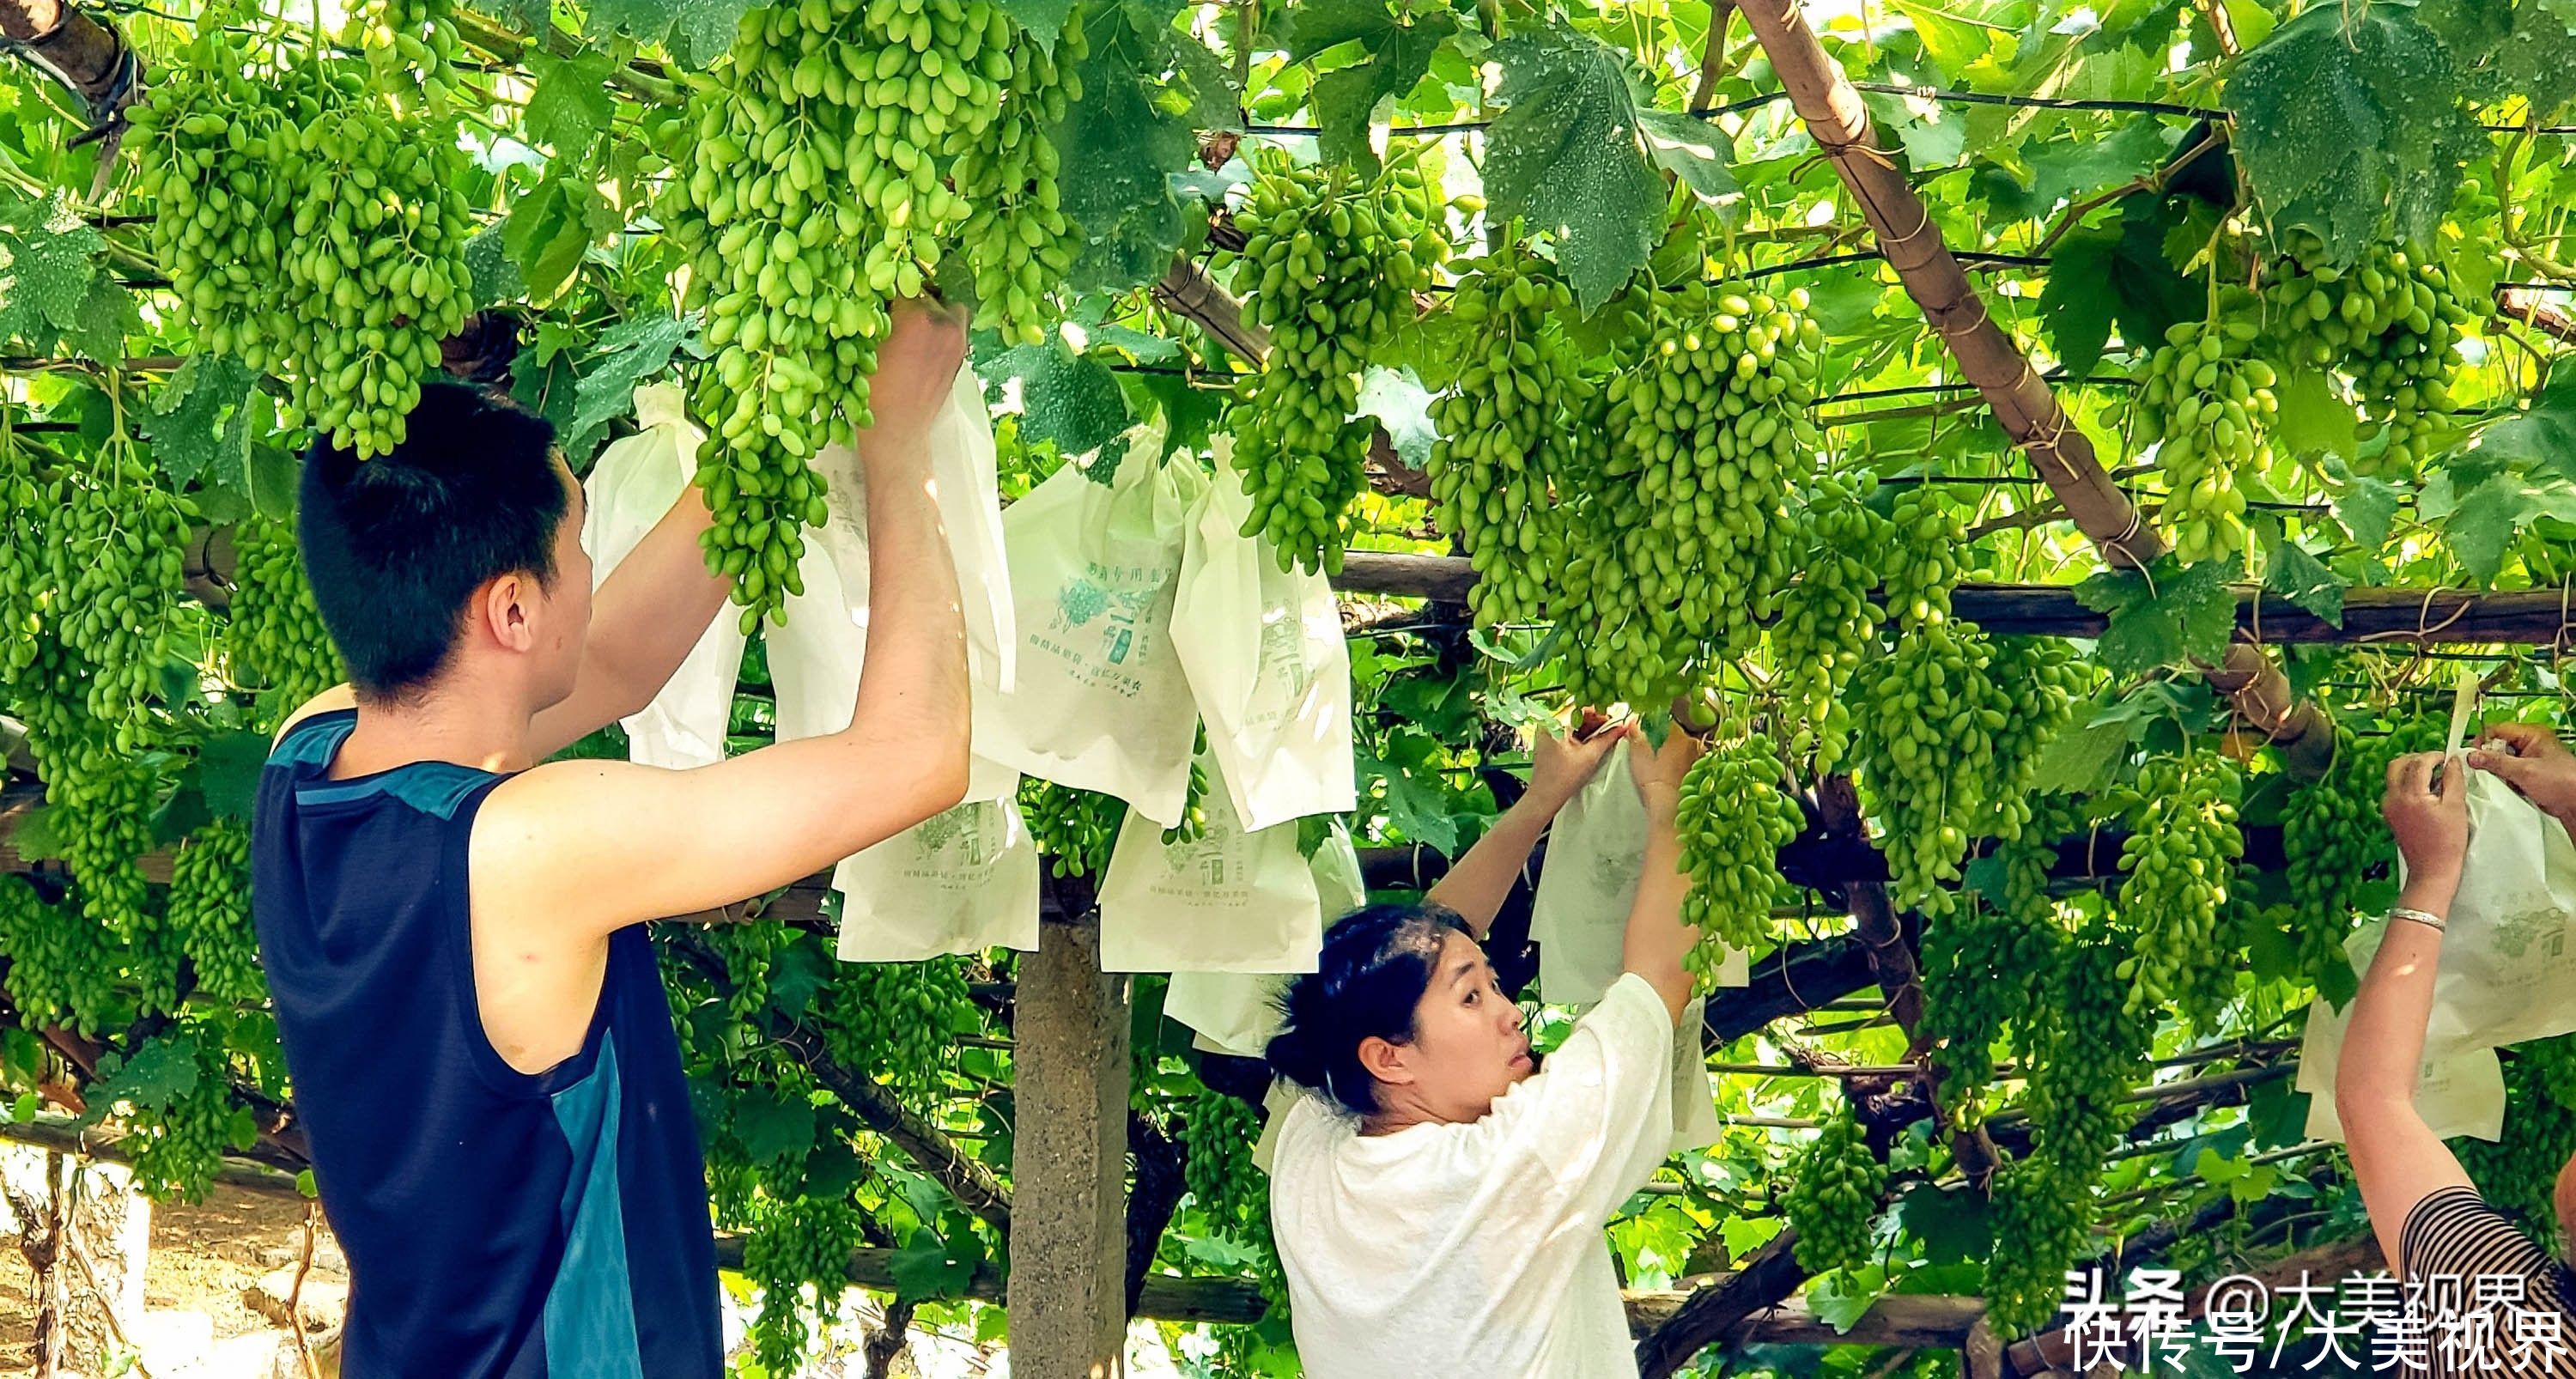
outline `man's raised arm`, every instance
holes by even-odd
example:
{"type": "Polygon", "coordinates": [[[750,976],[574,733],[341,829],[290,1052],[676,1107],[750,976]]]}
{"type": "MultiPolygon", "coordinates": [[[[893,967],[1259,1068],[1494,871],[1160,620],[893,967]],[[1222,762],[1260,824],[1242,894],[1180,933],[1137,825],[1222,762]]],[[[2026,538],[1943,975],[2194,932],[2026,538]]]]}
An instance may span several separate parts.
{"type": "Polygon", "coordinates": [[[964,356],[963,325],[933,308],[904,306],[881,352],[872,392],[874,424],[856,438],[866,486],[871,591],[867,652],[851,726],[840,733],[774,745],[708,767],[674,772],[618,762],[574,761],[540,766],[499,786],[484,807],[472,838],[475,882],[506,878],[515,910],[602,932],[644,920],[714,908],[783,886],[944,810],[963,798],[969,771],[969,689],[960,589],[928,473],[928,434],[964,356]]]}

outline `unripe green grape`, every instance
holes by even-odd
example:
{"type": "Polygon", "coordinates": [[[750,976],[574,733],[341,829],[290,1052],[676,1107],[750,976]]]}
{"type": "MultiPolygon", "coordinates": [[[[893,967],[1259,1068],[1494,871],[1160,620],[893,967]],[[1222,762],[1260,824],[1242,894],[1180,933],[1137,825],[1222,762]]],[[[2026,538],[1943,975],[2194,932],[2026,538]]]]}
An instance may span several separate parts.
{"type": "Polygon", "coordinates": [[[114,1002],[118,944],[114,935],[69,904],[49,903],[25,877],[0,876],[0,950],[8,955],[4,987],[22,1019],[31,1024],[61,1026],[87,1037],[102,1034],[114,1002]]]}
{"type": "Polygon", "coordinates": [[[1192,844],[1204,838],[1210,823],[1205,801],[1211,784],[1203,761],[1207,750],[1205,722],[1201,721],[1197,728],[1181,820],[1163,831],[1160,841],[1167,846],[1192,844]]]}
{"type": "Polygon", "coordinates": [[[1371,425],[1355,420],[1362,369],[1412,314],[1411,294],[1431,284],[1432,271],[1446,254],[1437,204],[1413,149],[1398,152],[1369,180],[1340,165],[1296,166],[1282,150],[1263,149],[1254,155],[1254,177],[1235,218],[1246,239],[1241,250],[1220,257],[1220,267],[1232,267],[1244,296],[1246,320],[1269,331],[1270,349],[1262,371],[1242,381],[1226,420],[1252,511],[1242,534],[1266,537],[1282,567],[1339,572],[1344,538],[1344,509],[1365,486],[1371,425]]]}
{"type": "Polygon", "coordinates": [[[1184,1152],[1184,1180],[1199,1209],[1222,1235],[1244,1243],[1268,1244],[1268,1177],[1253,1163],[1253,1150],[1263,1131],[1258,1111],[1238,1098],[1200,1086],[1189,1094],[1174,1121],[1175,1136],[1184,1152]]]}
{"type": "Polygon", "coordinates": [[[908,1094],[925,1094],[939,1087],[956,1058],[955,1030],[975,1025],[975,1017],[962,958],[951,956],[910,962],[841,964],[822,1004],[821,1025],[828,1049],[842,1066],[871,1075],[908,1094]]]}
{"type": "Polygon", "coordinates": [[[2335,756],[2323,775],[2296,785],[2282,806],[2283,847],[2287,859],[2286,876],[2304,969],[2313,979],[2344,960],[2344,947],[2358,919],[2359,896],[2374,877],[2391,875],[2396,859],[2395,845],[2380,815],[2387,765],[2397,754],[2440,748],[2446,740],[2446,719],[2429,714],[2400,724],[2386,736],[2365,738],[2338,724],[2335,756]]]}
{"type": "Polygon", "coordinates": [[[2241,554],[2247,542],[2240,475],[2259,478],[2273,460],[2268,434],[2277,411],[2275,366],[2254,354],[2262,333],[2254,295],[2242,288],[2223,292],[2211,320],[2178,322],[2146,362],[2130,414],[2142,440],[2162,442],[2155,459],[2166,478],[2167,497],[2161,517],[2173,532],[2176,555],[2186,563],[2241,554]]]}
{"type": "Polygon", "coordinates": [[[1965,524],[1958,512],[1942,502],[1929,486],[1915,486],[1898,494],[1890,513],[1894,542],[1879,565],[1888,618],[1900,633],[1945,622],[1950,618],[1953,592],[1966,571],[1961,553],[1968,539],[1965,524]]]}
{"type": "Polygon", "coordinates": [[[1875,562],[1894,546],[1892,524],[1862,505],[1868,476],[1822,476],[1810,490],[1802,518],[1807,552],[1795,581],[1779,594],[1777,618],[1767,631],[1780,676],[1776,692],[1798,726],[1788,745],[1792,759],[1812,757],[1815,772],[1828,774],[1842,764],[1851,742],[1852,716],[1840,696],[1865,652],[1873,647],[1883,614],[1870,595],[1877,582],[1875,562]]]}
{"type": "Polygon", "coordinates": [[[1704,938],[1689,954],[1693,970],[1704,975],[1724,947],[1749,950],[1773,938],[1770,919],[1781,881],[1776,855],[1804,829],[1804,811],[1781,788],[1782,764],[1770,739],[1758,734],[1712,748],[1694,762],[1680,784],[1675,824],[1684,866],[1693,879],[1683,903],[1683,918],[1699,928],[1704,938]]]}
{"type": "Polygon", "coordinates": [[[1128,806],[1114,796],[1062,786],[1033,777],[1023,777],[1018,798],[1026,826],[1055,877],[1104,876],[1128,806]]]}
{"type": "Polygon", "coordinates": [[[1463,543],[1477,576],[1468,598],[1477,620],[1486,626],[1536,622],[1548,616],[1550,592],[1559,587],[1567,552],[1563,520],[1551,491],[1551,476],[1577,463],[1575,441],[1584,388],[1571,346],[1550,322],[1573,307],[1572,295],[1550,264],[1523,243],[1460,265],[1465,270],[1450,299],[1451,313],[1477,330],[1474,359],[1432,409],[1439,433],[1425,465],[1440,525],[1463,543]]]}
{"type": "Polygon", "coordinates": [[[49,628],[90,670],[77,686],[88,713],[114,741],[130,749],[137,745],[178,631],[179,603],[184,591],[184,556],[193,509],[185,500],[161,485],[128,448],[111,444],[88,471],[62,473],[48,494],[46,547],[51,563],[49,586],[61,592],[46,620],[49,628]]]}
{"type": "Polygon", "coordinates": [[[345,669],[322,621],[302,564],[294,530],[287,524],[254,515],[234,525],[233,538],[236,557],[233,591],[223,645],[233,684],[253,692],[256,720],[271,731],[302,704],[345,678],[345,669]]]}
{"type": "Polygon", "coordinates": [[[2125,878],[2119,892],[2119,910],[2134,932],[2134,948],[2118,971],[2130,983],[2122,1008],[2131,1019],[2152,1022],[2166,1007],[2181,1004],[2186,1015],[2205,1022],[2216,1013],[2212,986],[2197,976],[2218,964],[2231,962],[2219,934],[2243,844],[2235,810],[2243,788],[2236,764],[2213,750],[2151,762],[2140,772],[2137,789],[2140,800],[2119,864],[2125,878]]]}
{"type": "Polygon", "coordinates": [[[2331,266],[2323,239],[2304,229],[2283,236],[2284,254],[2262,296],[2275,350],[2293,366],[2326,371],[2362,410],[2373,434],[2384,432],[2388,442],[2371,464],[2382,476],[2411,478],[2422,470],[2451,402],[2450,387],[2459,374],[2461,327],[2472,318],[2443,266],[2386,243],[2369,246],[2352,265],[2331,266]]]}
{"type": "Polygon", "coordinates": [[[182,1021],[167,1038],[185,1038],[194,1050],[198,1075],[189,1090],[156,1107],[138,1107],[126,1118],[126,1131],[118,1147],[130,1154],[136,1190],[158,1201],[197,1202],[205,1197],[228,1149],[247,1148],[255,1131],[247,1109],[235,1104],[221,1030],[182,1021]]]}
{"type": "Polygon", "coordinates": [[[1789,1224],[1797,1233],[1795,1252],[1800,1266],[1813,1274],[1835,1269],[1856,1269],[1868,1263],[1872,1249],[1872,1230],[1888,1170],[1871,1151],[1853,1110],[1847,1103],[1831,1116],[1799,1159],[1784,1205],[1789,1224]]]}
{"type": "Polygon", "coordinates": [[[815,1197],[774,1173],[761,1174],[765,1197],[758,1203],[754,1228],[745,1243],[743,1275],[761,1290],[760,1308],[749,1326],[755,1357],[770,1375],[803,1373],[816,1313],[824,1320],[837,1316],[839,1301],[850,1285],[848,1272],[851,1255],[864,1241],[863,1223],[854,1202],[847,1197],[815,1197]],[[809,1307],[802,1290],[809,1284],[817,1289],[817,1306],[809,1307]]]}
{"type": "Polygon", "coordinates": [[[174,860],[167,909],[167,924],[193,968],[198,992],[227,1003],[258,1003],[267,993],[259,967],[249,904],[250,869],[248,828],[238,819],[222,819],[200,829],[181,845],[174,860]]]}

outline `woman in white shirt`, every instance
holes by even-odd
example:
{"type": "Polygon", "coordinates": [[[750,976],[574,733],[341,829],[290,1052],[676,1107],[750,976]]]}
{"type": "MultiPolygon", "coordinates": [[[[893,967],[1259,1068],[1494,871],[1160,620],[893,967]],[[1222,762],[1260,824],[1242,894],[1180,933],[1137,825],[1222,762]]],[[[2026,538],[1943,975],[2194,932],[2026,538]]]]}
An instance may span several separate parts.
{"type": "Polygon", "coordinates": [[[1419,1379],[1428,1372],[1561,1379],[1634,1379],[1637,1369],[1604,1231],[1612,1214],[1663,1162],[1670,1140],[1674,1025],[1692,989],[1683,962],[1696,934],[1679,916],[1687,886],[1673,825],[1680,779],[1700,746],[1679,731],[1657,752],[1637,739],[1632,760],[1650,824],[1645,873],[1625,930],[1624,974],[1540,1068],[1532,1058],[1518,1007],[1501,989],[1479,941],[1538,835],[1611,745],[1539,743],[1531,796],[1500,820],[1421,906],[1375,906],[1330,929],[1317,972],[1298,977],[1282,999],[1288,1023],[1267,1048],[1273,1071],[1308,1090],[1284,1114],[1273,1157],[1272,1216],[1302,1364],[1317,1379],[1419,1379]]]}

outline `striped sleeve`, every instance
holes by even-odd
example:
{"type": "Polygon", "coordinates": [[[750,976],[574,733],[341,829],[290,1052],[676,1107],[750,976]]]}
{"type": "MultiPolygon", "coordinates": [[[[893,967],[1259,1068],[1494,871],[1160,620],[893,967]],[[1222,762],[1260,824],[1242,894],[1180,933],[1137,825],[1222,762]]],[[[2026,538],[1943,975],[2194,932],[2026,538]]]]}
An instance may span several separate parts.
{"type": "Polygon", "coordinates": [[[2401,1271],[2410,1278],[2515,1274],[2546,1286],[2555,1263],[2541,1247],[2526,1237],[2508,1216],[2489,1205],[2470,1187],[2450,1187],[2427,1196],[2409,1213],[2401,1237],[2401,1271]]]}
{"type": "Polygon", "coordinates": [[[2491,1206],[2473,1189],[2455,1186],[2427,1196],[2408,1215],[2401,1237],[2402,1272],[2411,1290],[2424,1290],[2411,1300],[2430,1373],[2441,1378],[2499,1373],[2576,1379],[2576,1314],[2571,1314],[2569,1279],[2565,1269],[2517,1226],[2511,1217],[2491,1206]]]}

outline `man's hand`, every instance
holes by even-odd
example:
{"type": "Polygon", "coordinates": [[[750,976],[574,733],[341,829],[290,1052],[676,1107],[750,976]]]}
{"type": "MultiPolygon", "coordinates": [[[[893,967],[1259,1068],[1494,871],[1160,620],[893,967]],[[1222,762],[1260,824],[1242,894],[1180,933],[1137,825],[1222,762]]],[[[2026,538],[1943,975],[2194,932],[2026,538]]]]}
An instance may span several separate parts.
{"type": "Polygon", "coordinates": [[[881,461],[920,457],[931,425],[947,401],[966,354],[965,313],[933,300],[907,299],[893,305],[891,331],[879,347],[877,367],[870,386],[871,425],[858,429],[856,446],[863,462],[872,466],[881,461]]]}
{"type": "Polygon", "coordinates": [[[1628,736],[1627,724],[1602,726],[1588,738],[1557,734],[1553,725],[1540,724],[1533,733],[1531,778],[1524,801],[1551,818],[1592,780],[1611,751],[1628,736]]]}
{"type": "Polygon", "coordinates": [[[2470,767],[2488,772],[2504,780],[2535,805],[2576,832],[2576,756],[2543,726],[2525,723],[2503,723],[2489,727],[2468,759],[2470,767]]]}

